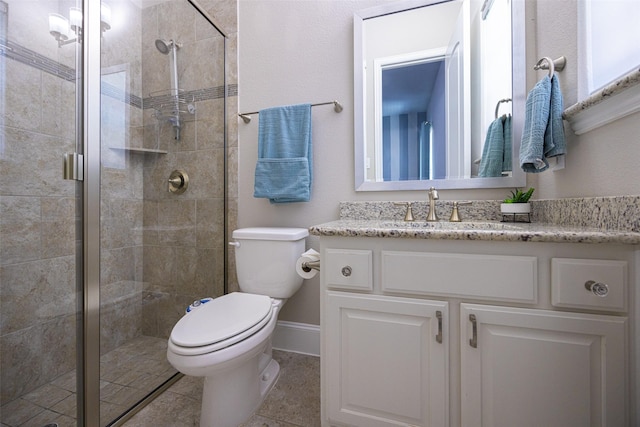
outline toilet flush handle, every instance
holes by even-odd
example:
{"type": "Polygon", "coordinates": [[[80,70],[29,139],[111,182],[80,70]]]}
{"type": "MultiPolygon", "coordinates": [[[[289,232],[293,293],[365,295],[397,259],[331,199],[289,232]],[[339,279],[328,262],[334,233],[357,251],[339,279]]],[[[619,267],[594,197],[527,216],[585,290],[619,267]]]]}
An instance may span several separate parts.
{"type": "Polygon", "coordinates": [[[232,241],[233,242],[228,242],[229,246],[233,246],[237,248],[241,247],[240,246],[240,242],[232,241]]]}

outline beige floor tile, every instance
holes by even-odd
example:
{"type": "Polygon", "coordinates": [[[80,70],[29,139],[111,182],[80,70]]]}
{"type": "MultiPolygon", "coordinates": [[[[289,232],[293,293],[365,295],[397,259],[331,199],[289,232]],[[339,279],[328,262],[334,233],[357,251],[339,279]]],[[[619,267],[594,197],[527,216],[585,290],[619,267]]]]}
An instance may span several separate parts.
{"type": "MultiPolygon", "coordinates": [[[[281,351],[274,351],[274,358],[281,366],[280,376],[277,383],[271,391],[255,415],[240,427],[313,427],[320,426],[320,366],[318,357],[304,355],[281,351]]],[[[146,427],[169,426],[173,427],[198,426],[202,392],[203,379],[185,376],[173,385],[163,394],[127,422],[124,427],[146,427]],[[173,412],[181,403],[186,405],[180,409],[181,417],[177,418],[173,412]]]]}

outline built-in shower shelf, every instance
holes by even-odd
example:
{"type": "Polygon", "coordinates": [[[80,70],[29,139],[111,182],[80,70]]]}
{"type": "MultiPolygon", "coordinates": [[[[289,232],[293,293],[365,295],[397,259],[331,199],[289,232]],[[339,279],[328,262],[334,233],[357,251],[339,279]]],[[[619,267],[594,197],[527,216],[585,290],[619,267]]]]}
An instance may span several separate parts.
{"type": "Polygon", "coordinates": [[[141,153],[162,154],[166,154],[169,152],[165,150],[155,149],[142,148],[124,147],[110,147],[110,149],[117,151],[122,151],[134,153],[141,153]]]}

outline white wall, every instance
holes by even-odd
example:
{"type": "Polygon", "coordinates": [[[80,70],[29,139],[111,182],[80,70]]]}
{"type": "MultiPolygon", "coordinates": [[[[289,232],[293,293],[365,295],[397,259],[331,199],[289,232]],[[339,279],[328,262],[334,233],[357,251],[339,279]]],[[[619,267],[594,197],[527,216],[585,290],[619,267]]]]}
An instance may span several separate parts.
{"type": "MultiPolygon", "coordinates": [[[[565,169],[557,172],[547,172],[529,177],[528,183],[536,187],[537,198],[555,198],[626,195],[640,195],[640,170],[637,163],[640,158],[640,113],[622,119],[578,137],[571,132],[569,125],[565,122],[568,150],[565,169]]],[[[535,55],[528,55],[528,62],[531,68],[540,57],[547,56],[555,58],[564,54],[567,58],[567,66],[560,76],[560,81],[566,107],[577,102],[578,80],[581,71],[578,66],[577,37],[577,2],[569,0],[556,1],[548,0],[538,0],[536,26],[535,32],[537,44],[535,55]]],[[[528,77],[531,87],[535,82],[535,78],[543,77],[543,71],[532,71],[528,77]]]]}
{"type": "MultiPolygon", "coordinates": [[[[339,201],[388,200],[426,200],[426,192],[354,192],[353,119],[353,11],[386,2],[381,0],[308,0],[304,1],[268,0],[239,0],[239,112],[256,111],[263,108],[297,103],[339,100],[345,108],[337,115],[330,106],[313,107],[314,179],[311,202],[286,205],[270,205],[267,199],[253,199],[253,176],[257,152],[257,115],[250,124],[239,123],[239,181],[238,226],[307,226],[337,219],[339,201]]],[[[536,187],[536,198],[554,198],[640,194],[640,169],[637,164],[640,154],[639,131],[640,115],[636,114],[579,137],[573,135],[567,125],[568,153],[565,170],[528,176],[528,184],[536,187]]],[[[560,75],[566,106],[576,102],[577,81],[576,60],[576,2],[572,0],[527,0],[528,87],[532,87],[543,72],[532,71],[540,56],[567,56],[568,66],[560,75]]],[[[319,277],[306,281],[302,288],[285,306],[280,318],[284,320],[315,324],[319,323],[319,277]]],[[[454,190],[440,191],[440,199],[502,199],[508,191],[504,189],[486,190],[454,190]]],[[[318,249],[317,239],[312,237],[307,240],[308,246],[318,249]]]]}

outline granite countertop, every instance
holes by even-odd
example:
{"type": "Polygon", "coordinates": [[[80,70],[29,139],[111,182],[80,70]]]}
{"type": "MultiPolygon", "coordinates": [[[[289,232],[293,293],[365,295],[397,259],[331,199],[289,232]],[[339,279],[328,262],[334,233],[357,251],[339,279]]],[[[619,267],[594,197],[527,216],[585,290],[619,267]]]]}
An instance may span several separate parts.
{"type": "Polygon", "coordinates": [[[312,226],[309,229],[310,234],[318,236],[363,237],[405,238],[424,239],[461,240],[510,241],[535,242],[572,243],[610,243],[635,245],[640,244],[640,233],[627,231],[613,231],[580,227],[575,228],[564,226],[535,223],[518,223],[494,221],[474,221],[455,223],[445,221],[433,222],[420,221],[408,222],[395,220],[373,219],[362,220],[348,219],[342,219],[312,226]]]}
{"type": "Polygon", "coordinates": [[[583,111],[603,102],[624,91],[640,84],[640,69],[636,68],[636,69],[616,80],[594,93],[586,99],[567,108],[563,113],[563,119],[569,120],[573,119],[576,115],[583,111]]]}

